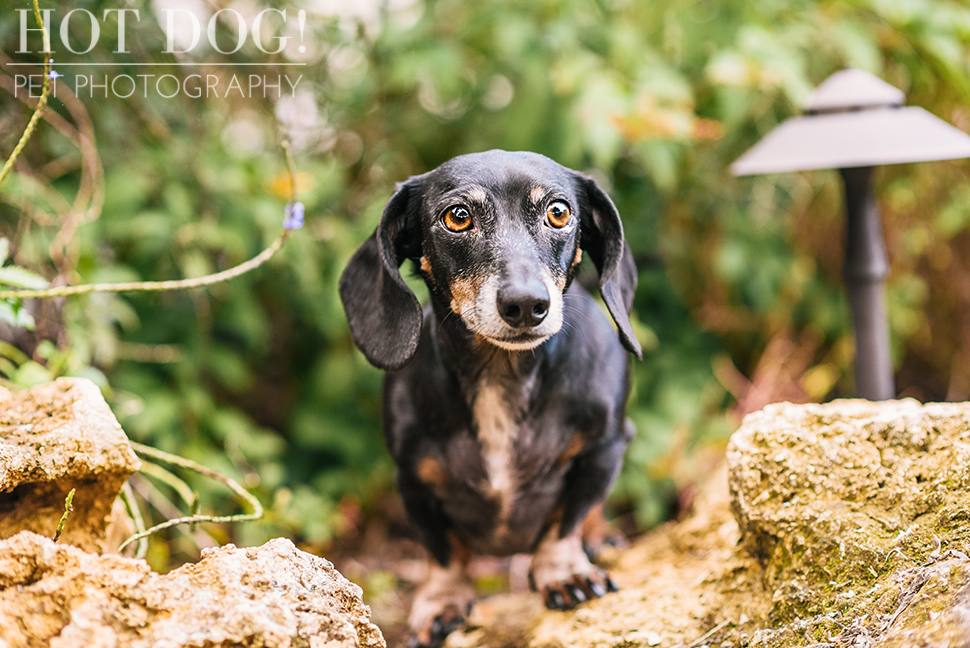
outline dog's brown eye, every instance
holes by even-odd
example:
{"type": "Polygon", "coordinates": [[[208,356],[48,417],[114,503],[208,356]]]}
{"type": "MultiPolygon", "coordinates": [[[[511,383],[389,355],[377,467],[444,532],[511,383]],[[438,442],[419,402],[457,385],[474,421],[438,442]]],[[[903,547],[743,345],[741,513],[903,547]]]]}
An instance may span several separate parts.
{"type": "Polygon", "coordinates": [[[563,228],[569,221],[571,213],[567,204],[561,201],[558,201],[551,204],[547,209],[546,214],[546,218],[549,224],[556,228],[563,228]]]}
{"type": "Polygon", "coordinates": [[[449,209],[444,215],[442,219],[445,226],[450,230],[454,232],[461,232],[470,228],[472,224],[472,220],[470,214],[466,208],[460,206],[456,206],[449,209]]]}

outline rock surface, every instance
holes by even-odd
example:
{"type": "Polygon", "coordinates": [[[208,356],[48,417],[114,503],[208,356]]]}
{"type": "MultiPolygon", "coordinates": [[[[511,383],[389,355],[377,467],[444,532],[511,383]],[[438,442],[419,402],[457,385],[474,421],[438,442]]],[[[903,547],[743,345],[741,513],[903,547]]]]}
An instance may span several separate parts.
{"type": "Polygon", "coordinates": [[[528,610],[529,601],[505,596],[480,603],[472,613],[472,628],[448,637],[450,646],[530,646],[534,648],[623,647],[735,648],[740,646],[837,648],[970,647],[970,404],[922,404],[909,400],[880,403],[840,401],[825,405],[775,404],[748,416],[729,444],[726,466],[701,489],[692,516],[651,533],[618,558],[610,570],[622,590],[568,613],[540,611],[504,623],[501,609],[528,610]]]}
{"type": "Polygon", "coordinates": [[[858,637],[879,646],[930,645],[968,645],[970,635],[970,525],[970,404],[942,403],[923,405],[913,400],[889,402],[843,401],[829,405],[773,406],[747,417],[741,429],[733,436],[728,453],[732,505],[742,531],[743,546],[764,568],[763,582],[771,596],[770,620],[774,630],[762,632],[761,641],[765,646],[829,641],[829,636],[841,636],[843,645],[858,637]]]}
{"type": "Polygon", "coordinates": [[[11,392],[0,388],[0,538],[7,538],[24,529],[52,537],[63,513],[67,495],[74,487],[73,511],[60,541],[98,552],[115,548],[106,539],[116,497],[125,480],[141,466],[127,439],[96,385],[89,380],[76,378],[62,378],[53,382],[20,392],[11,392]]]}
{"type": "Polygon", "coordinates": [[[267,648],[382,648],[385,644],[379,629],[369,621],[370,609],[361,602],[361,589],[341,576],[328,561],[299,550],[287,539],[275,539],[258,548],[240,549],[231,545],[203,551],[202,560],[162,575],[152,572],[144,561],[113,555],[98,556],[26,531],[0,542],[0,648],[33,648],[40,645],[55,648],[148,648],[256,646],[267,648]]]}

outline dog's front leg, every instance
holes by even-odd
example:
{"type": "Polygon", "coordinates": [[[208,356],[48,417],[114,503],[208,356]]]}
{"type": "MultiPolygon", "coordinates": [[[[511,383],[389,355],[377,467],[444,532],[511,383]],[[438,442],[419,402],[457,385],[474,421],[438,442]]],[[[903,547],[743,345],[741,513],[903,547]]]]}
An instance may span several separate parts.
{"type": "Polygon", "coordinates": [[[467,556],[454,556],[454,551],[448,566],[443,566],[433,559],[429,559],[429,575],[417,592],[409,615],[408,622],[412,633],[408,648],[430,648],[441,646],[449,633],[463,626],[476,594],[466,572],[467,556]]]}
{"type": "Polygon", "coordinates": [[[562,499],[564,503],[535,550],[530,575],[533,588],[542,594],[547,607],[554,609],[569,609],[587,600],[600,597],[618,588],[605,571],[591,563],[583,548],[581,528],[583,521],[592,509],[604,500],[621,466],[623,452],[633,433],[633,424],[626,420],[622,425],[613,426],[614,434],[591,446],[575,458],[567,474],[562,499]]]}
{"type": "Polygon", "coordinates": [[[551,609],[570,609],[590,599],[602,597],[608,592],[617,591],[617,587],[605,570],[591,563],[583,549],[581,531],[578,527],[565,537],[560,537],[559,525],[555,524],[546,534],[540,542],[533,556],[530,572],[530,585],[542,595],[546,606],[551,609]]]}

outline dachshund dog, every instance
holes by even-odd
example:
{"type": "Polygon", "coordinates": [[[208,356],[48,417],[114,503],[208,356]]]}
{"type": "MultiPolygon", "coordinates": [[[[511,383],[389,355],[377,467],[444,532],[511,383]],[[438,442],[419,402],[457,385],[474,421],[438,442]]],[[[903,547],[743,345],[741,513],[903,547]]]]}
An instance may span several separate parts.
{"type": "Polygon", "coordinates": [[[383,400],[384,440],[398,468],[397,484],[408,514],[432,557],[429,577],[419,589],[409,617],[413,646],[436,646],[463,623],[475,595],[465,571],[471,553],[505,555],[532,552],[530,581],[550,608],[568,608],[616,589],[610,577],[586,557],[579,532],[584,517],[608,495],[633,431],[624,414],[629,388],[628,352],[642,358],[629,318],[638,277],[615,205],[594,180],[535,153],[492,151],[455,157],[434,170],[401,183],[385,207],[377,229],[354,254],[340,280],[340,293],[355,343],[371,363],[386,371],[383,400]],[[616,328],[594,300],[573,280],[584,251],[599,271],[599,290],[616,328]],[[410,258],[429,289],[430,303],[423,309],[400,275],[399,266],[410,258]]]}

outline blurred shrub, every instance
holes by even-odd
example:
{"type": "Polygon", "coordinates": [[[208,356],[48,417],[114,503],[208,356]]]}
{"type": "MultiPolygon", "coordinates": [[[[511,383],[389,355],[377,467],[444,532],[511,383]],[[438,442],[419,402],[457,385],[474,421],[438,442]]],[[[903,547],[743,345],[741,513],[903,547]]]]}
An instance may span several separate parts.
{"type": "MultiPolygon", "coordinates": [[[[490,148],[534,150],[595,175],[609,189],[625,219],[629,242],[642,263],[635,324],[647,355],[636,367],[630,415],[639,428],[616,493],[649,526],[668,516],[677,487],[696,481],[711,467],[707,448],[719,448],[735,423],[732,408],[748,389],[769,397],[790,387],[810,399],[852,394],[850,329],[841,289],[841,196],[832,171],[733,180],[726,169],[748,147],[794,113],[819,81],[846,65],[866,69],[905,90],[909,100],[970,131],[970,8],[947,0],[696,0],[545,0],[530,3],[395,0],[352,3],[307,3],[306,51],[265,55],[248,44],[232,62],[310,62],[309,67],[260,67],[260,74],[304,75],[292,97],[162,98],[150,92],[125,99],[65,93],[51,105],[78,129],[43,127],[0,197],[0,228],[14,244],[15,261],[59,282],[189,277],[229,267],[257,253],[278,232],[286,190],[277,141],[289,136],[296,145],[308,225],[268,267],[206,292],[120,296],[96,295],[38,308],[36,337],[9,334],[33,359],[6,363],[32,368],[17,379],[29,383],[59,372],[99,376],[127,432],[135,438],[241,476],[270,508],[268,523],[237,530],[250,543],[281,532],[324,544],[350,524],[339,501],[359,496],[366,512],[390,487],[393,470],[382,447],[379,420],[380,375],[352,347],[336,292],[337,277],[356,246],[373,230],[394,183],[461,153],[490,148]],[[780,379],[764,349],[782,337],[810,349],[799,371],[780,379]]],[[[921,398],[967,398],[970,393],[970,255],[970,186],[966,162],[885,167],[876,177],[892,268],[887,290],[899,390],[921,398]]],[[[104,27],[98,48],[79,60],[171,62],[151,10],[144,6],[140,23],[128,33],[132,55],[115,54],[114,29],[104,27]]],[[[29,112],[8,94],[3,97],[0,149],[10,151],[29,112]]],[[[3,52],[17,50],[19,20],[11,12],[0,17],[3,52]]],[[[113,72],[189,75],[196,68],[119,68],[113,72]]],[[[61,92],[78,74],[105,73],[94,65],[62,69],[61,92]]],[[[180,55],[180,62],[224,60],[213,51],[180,55]]],[[[94,0],[83,3],[98,16],[113,3],[94,0]]],[[[201,68],[226,78],[234,69],[201,68]]],[[[59,1],[56,16],[74,5],[59,1]]]]}

